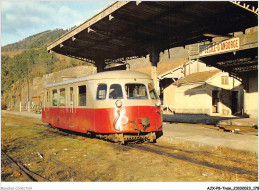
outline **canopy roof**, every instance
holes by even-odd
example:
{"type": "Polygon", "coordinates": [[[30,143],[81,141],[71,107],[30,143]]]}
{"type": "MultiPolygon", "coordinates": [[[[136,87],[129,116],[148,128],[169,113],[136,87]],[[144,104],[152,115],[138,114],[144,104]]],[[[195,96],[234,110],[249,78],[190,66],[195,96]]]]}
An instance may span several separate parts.
{"type": "MultiPolygon", "coordinates": [[[[107,61],[111,60],[124,59],[131,57],[147,56],[154,44],[159,52],[163,50],[179,46],[184,46],[193,43],[210,39],[209,35],[205,35],[205,33],[210,34],[225,35],[237,31],[242,31],[258,24],[257,11],[249,11],[228,1],[144,1],[140,2],[130,1],[120,1],[114,3],[80,25],[53,42],[47,47],[48,51],[53,51],[57,53],[87,61],[93,61],[101,58],[107,61]]],[[[257,7],[257,1],[253,2],[246,2],[249,9],[255,10],[257,7]]]]}
{"type": "Polygon", "coordinates": [[[213,77],[217,74],[221,72],[221,70],[211,70],[209,71],[199,72],[193,73],[173,83],[173,85],[177,85],[179,86],[183,84],[191,84],[196,83],[205,82],[213,77]]]}

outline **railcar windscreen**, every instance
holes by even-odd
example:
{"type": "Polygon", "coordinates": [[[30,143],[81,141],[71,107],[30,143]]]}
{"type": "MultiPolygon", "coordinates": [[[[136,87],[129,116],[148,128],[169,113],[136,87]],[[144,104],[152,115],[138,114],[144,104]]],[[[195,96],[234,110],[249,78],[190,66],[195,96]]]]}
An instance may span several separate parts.
{"type": "Polygon", "coordinates": [[[97,88],[97,92],[96,97],[97,100],[105,100],[106,99],[107,85],[105,84],[99,84],[97,88]]]}
{"type": "Polygon", "coordinates": [[[158,97],[156,91],[155,91],[153,83],[149,83],[148,86],[148,88],[151,99],[158,99],[158,97]]]}
{"type": "Polygon", "coordinates": [[[147,95],[146,86],[143,84],[126,84],[125,86],[126,94],[128,99],[148,99],[147,95]]]}
{"type": "Polygon", "coordinates": [[[120,84],[114,84],[110,85],[109,95],[109,99],[123,99],[123,95],[122,88],[120,84]]]}

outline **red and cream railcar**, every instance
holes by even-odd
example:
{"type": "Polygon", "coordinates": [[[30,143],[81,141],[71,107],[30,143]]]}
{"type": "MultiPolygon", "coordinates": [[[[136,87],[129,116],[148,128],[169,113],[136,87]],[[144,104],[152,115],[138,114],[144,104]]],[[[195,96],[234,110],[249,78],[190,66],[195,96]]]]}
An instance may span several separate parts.
{"type": "Polygon", "coordinates": [[[42,109],[42,121],[50,124],[55,127],[94,135],[115,141],[124,143],[125,141],[142,139],[151,142],[155,142],[157,138],[162,135],[162,118],[159,101],[153,86],[153,82],[150,77],[142,73],[131,71],[110,71],[96,74],[89,76],[46,85],[44,95],[44,103],[42,109]]]}

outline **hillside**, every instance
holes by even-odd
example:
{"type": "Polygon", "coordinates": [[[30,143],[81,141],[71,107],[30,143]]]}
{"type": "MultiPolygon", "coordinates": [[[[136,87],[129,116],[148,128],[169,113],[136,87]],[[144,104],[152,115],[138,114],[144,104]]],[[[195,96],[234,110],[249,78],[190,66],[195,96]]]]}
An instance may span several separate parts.
{"type": "Polygon", "coordinates": [[[47,45],[61,36],[69,30],[58,29],[46,31],[36,34],[26,38],[18,42],[1,47],[1,91],[2,101],[5,101],[7,105],[12,104],[11,97],[15,97],[19,100],[19,96],[22,90],[27,83],[28,79],[31,83],[35,78],[41,77],[45,75],[60,71],[69,68],[79,66],[89,66],[92,73],[93,65],[89,63],[85,62],[61,55],[54,53],[51,54],[47,52],[47,45]]]}
{"type": "Polygon", "coordinates": [[[25,50],[21,49],[19,50],[13,50],[2,52],[1,53],[2,56],[6,56],[11,58],[15,58],[13,57],[20,54],[23,54],[21,53],[25,50]]]}
{"type": "Polygon", "coordinates": [[[54,30],[50,30],[39,33],[28,37],[18,42],[6,45],[6,46],[1,47],[1,52],[5,52],[9,51],[25,49],[38,48],[45,46],[53,41],[67,32],[69,31],[67,30],[60,29],[56,29],[54,30]]]}

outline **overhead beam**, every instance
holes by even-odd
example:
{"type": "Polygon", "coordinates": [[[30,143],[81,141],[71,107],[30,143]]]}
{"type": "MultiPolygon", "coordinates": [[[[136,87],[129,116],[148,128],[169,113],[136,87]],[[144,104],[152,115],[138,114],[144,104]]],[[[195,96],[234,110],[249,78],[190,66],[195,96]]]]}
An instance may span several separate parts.
{"type": "MultiPolygon", "coordinates": [[[[81,50],[82,48],[85,49],[89,49],[87,44],[82,43],[85,42],[80,40],[81,39],[77,39],[73,42],[74,41],[65,41],[67,42],[63,44],[67,46],[67,47],[71,47],[75,49],[76,50],[81,50]]],[[[107,52],[111,51],[108,49],[111,49],[111,47],[107,45],[104,45],[98,48],[90,48],[94,50],[92,51],[109,51],[107,52]]]]}
{"type": "MultiPolygon", "coordinates": [[[[156,15],[149,19],[144,21],[141,21],[134,25],[135,29],[142,27],[148,24],[153,23],[157,20],[161,18],[171,14],[175,11],[179,11],[178,10],[191,5],[193,2],[181,4],[172,8],[167,11],[165,11],[156,15]]],[[[129,30],[129,28],[125,29],[127,30],[123,30],[118,32],[111,37],[108,38],[97,43],[90,45],[93,46],[93,47],[99,44],[103,44],[115,37],[116,37],[130,33],[131,33],[135,32],[133,30],[129,30]]]]}
{"type": "Polygon", "coordinates": [[[228,39],[233,37],[230,35],[220,35],[216,34],[204,33],[203,36],[214,38],[216,37],[220,37],[227,38],[228,39]]]}
{"type": "MultiPolygon", "coordinates": [[[[251,8],[250,4],[247,4],[246,5],[247,2],[244,2],[242,6],[239,1],[230,1],[230,3],[232,3],[238,6],[251,12],[252,12],[258,16],[258,8],[253,6],[251,8]]],[[[249,2],[250,3],[250,0],[249,2]]]]}
{"type": "Polygon", "coordinates": [[[117,44],[119,43],[114,40],[111,41],[114,41],[109,44],[111,45],[103,45],[99,47],[95,47],[90,49],[87,49],[87,45],[83,43],[85,43],[85,42],[89,44],[88,41],[83,40],[78,38],[72,37],[74,38],[70,41],[66,41],[66,44],[64,44],[69,50],[69,47],[73,48],[74,51],[82,51],[82,49],[89,50],[87,51],[95,52],[97,55],[99,51],[100,53],[100,55],[107,54],[105,55],[117,54],[120,52],[126,52],[133,51],[137,56],[140,49],[140,47],[138,46],[133,48],[131,45],[129,49],[128,47],[125,43],[125,45],[117,44]]]}
{"type": "Polygon", "coordinates": [[[92,51],[84,51],[84,54],[81,54],[83,51],[71,46],[63,45],[63,47],[61,48],[55,48],[54,51],[58,53],[67,54],[72,55],[73,54],[77,55],[81,57],[86,57],[84,58],[90,57],[91,61],[96,55],[96,52],[92,51]]]}
{"type": "MultiPolygon", "coordinates": [[[[134,18],[134,17],[130,15],[126,15],[121,13],[116,13],[115,16],[115,20],[126,23],[126,25],[130,25],[134,27],[135,27],[136,23],[141,21],[138,20],[138,18],[134,18]]],[[[157,31],[160,27],[162,29],[160,30],[173,29],[173,27],[169,26],[164,25],[166,24],[151,23],[147,23],[146,25],[141,28],[157,28],[157,31]]]]}
{"type": "MultiPolygon", "coordinates": [[[[172,11],[171,15],[175,15],[177,16],[182,20],[188,20],[190,21],[198,19],[198,17],[193,14],[189,13],[190,12],[185,12],[183,11],[185,7],[181,8],[177,10],[171,10],[175,7],[171,8],[170,9],[171,5],[171,2],[169,1],[165,1],[159,2],[161,1],[156,2],[156,4],[152,2],[147,1],[146,3],[145,1],[145,6],[147,6],[151,8],[160,8],[166,11],[172,11]],[[162,3],[166,3],[168,4],[167,6],[162,4],[162,3]]],[[[192,2],[189,1],[185,3],[187,3],[188,4],[192,2]]],[[[183,3],[185,2],[180,2],[183,3]]]]}
{"type": "MultiPolygon", "coordinates": [[[[108,32],[105,30],[95,27],[93,27],[95,31],[97,31],[98,34],[101,34],[107,37],[108,38],[110,38],[114,40],[114,39],[123,43],[128,44],[132,43],[136,43],[136,41],[135,41],[131,38],[124,36],[116,36],[112,35],[112,32],[108,32]]],[[[95,42],[93,43],[98,43],[102,40],[97,40],[89,37],[91,36],[87,34],[79,33],[81,34],[77,34],[76,37],[78,37],[78,38],[83,40],[85,39],[95,42]]]]}

